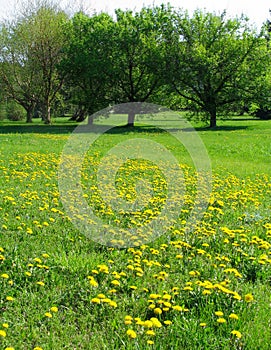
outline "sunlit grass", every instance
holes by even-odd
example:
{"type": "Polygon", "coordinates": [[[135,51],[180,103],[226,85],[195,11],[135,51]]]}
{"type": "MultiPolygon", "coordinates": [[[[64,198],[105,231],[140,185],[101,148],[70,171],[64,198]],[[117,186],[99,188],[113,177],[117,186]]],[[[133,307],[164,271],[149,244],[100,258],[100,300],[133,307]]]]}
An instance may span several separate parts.
{"type": "MultiPolygon", "coordinates": [[[[92,148],[85,159],[82,180],[84,192],[89,205],[95,203],[99,215],[112,225],[112,219],[121,221],[124,226],[136,225],[157,215],[150,205],[143,213],[134,213],[124,222],[123,214],[105,207],[94,186],[95,178],[94,174],[100,157],[115,144],[133,137],[145,137],[165,145],[177,158],[182,165],[187,190],[178,220],[156,241],[125,249],[106,247],[92,241],[74,227],[63,207],[59,193],[57,173],[60,154],[75,124],[57,122],[51,127],[39,125],[37,129],[21,123],[12,127],[5,122],[0,128],[0,168],[1,176],[0,199],[0,260],[1,308],[0,330],[1,348],[28,349],[129,349],[269,349],[271,341],[270,328],[271,223],[270,218],[271,178],[271,147],[270,122],[254,121],[224,121],[217,130],[211,131],[198,126],[198,133],[206,146],[212,165],[213,190],[210,196],[207,211],[190,233],[185,230],[186,220],[193,205],[196,173],[188,154],[168,133],[124,130],[104,135],[99,144],[92,148]]],[[[117,185],[119,197],[132,201],[136,195],[134,179],[147,174],[155,187],[157,203],[162,203],[166,190],[161,173],[153,171],[148,162],[140,162],[140,171],[136,172],[134,160],[119,170],[117,185]]],[[[164,129],[171,128],[172,122],[163,122],[164,129]]],[[[177,129],[178,119],[172,127],[177,129]]]]}

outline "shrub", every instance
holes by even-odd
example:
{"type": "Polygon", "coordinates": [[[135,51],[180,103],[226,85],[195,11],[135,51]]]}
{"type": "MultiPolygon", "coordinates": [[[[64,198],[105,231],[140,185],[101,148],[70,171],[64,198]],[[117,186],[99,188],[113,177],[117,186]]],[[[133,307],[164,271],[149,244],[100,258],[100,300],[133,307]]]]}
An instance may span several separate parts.
{"type": "Polygon", "coordinates": [[[23,120],[26,116],[26,112],[22,106],[21,106],[17,103],[13,101],[9,102],[8,102],[6,110],[7,118],[10,120],[14,121],[18,121],[23,120]]]}

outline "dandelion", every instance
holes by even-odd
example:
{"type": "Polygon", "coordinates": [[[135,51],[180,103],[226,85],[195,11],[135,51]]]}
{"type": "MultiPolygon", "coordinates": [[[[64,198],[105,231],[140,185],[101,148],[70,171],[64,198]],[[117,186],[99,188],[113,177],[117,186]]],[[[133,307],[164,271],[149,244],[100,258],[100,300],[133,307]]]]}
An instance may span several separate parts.
{"type": "Polygon", "coordinates": [[[238,315],[237,315],[233,313],[229,315],[229,318],[232,319],[238,320],[239,319],[238,315]]]}
{"type": "Polygon", "coordinates": [[[205,295],[210,295],[212,292],[210,290],[206,289],[204,290],[203,290],[202,294],[205,295]]]}
{"type": "Polygon", "coordinates": [[[253,295],[251,294],[246,294],[244,300],[245,298],[246,303],[247,301],[248,303],[253,301],[254,299],[253,295]]]}
{"type": "Polygon", "coordinates": [[[155,332],[153,330],[149,330],[145,332],[147,333],[146,334],[151,336],[155,336],[155,332]]]}
{"type": "Polygon", "coordinates": [[[162,310],[160,308],[156,308],[152,311],[154,311],[154,313],[159,315],[162,314],[162,310]]]}
{"type": "Polygon", "coordinates": [[[113,284],[115,286],[119,286],[120,284],[121,283],[117,280],[113,280],[112,282],[111,280],[111,284],[113,284]]]}
{"type": "Polygon", "coordinates": [[[234,330],[230,333],[234,335],[235,335],[239,340],[242,336],[241,332],[237,331],[238,330],[234,330]]]}
{"type": "Polygon", "coordinates": [[[147,340],[147,344],[149,345],[153,345],[154,343],[155,342],[151,340],[147,340]]]}
{"type": "Polygon", "coordinates": [[[218,318],[217,321],[218,323],[223,324],[221,323],[226,323],[227,322],[226,319],[222,318],[218,318]]]}
{"type": "Polygon", "coordinates": [[[171,325],[172,323],[173,322],[169,320],[165,320],[164,323],[166,325],[171,325]]]}
{"type": "Polygon", "coordinates": [[[9,296],[7,296],[6,299],[8,301],[13,301],[15,299],[13,297],[9,296]]]}
{"type": "Polygon", "coordinates": [[[8,323],[4,323],[2,324],[3,328],[7,328],[5,329],[9,328],[9,327],[8,323]]]}
{"type": "Polygon", "coordinates": [[[175,305],[171,308],[174,310],[179,311],[183,311],[182,307],[178,305],[175,305]]]}
{"type": "Polygon", "coordinates": [[[111,301],[110,300],[109,305],[115,308],[117,307],[117,303],[115,301],[111,301]]]}
{"type": "Polygon", "coordinates": [[[94,298],[90,300],[92,301],[91,302],[95,304],[96,302],[96,304],[100,304],[101,300],[98,298],[94,298]]]}
{"type": "Polygon", "coordinates": [[[214,315],[218,316],[222,316],[225,314],[221,311],[218,311],[214,313],[216,314],[214,315]]]}
{"type": "Polygon", "coordinates": [[[160,321],[156,318],[154,317],[153,316],[150,320],[152,321],[154,327],[158,328],[162,327],[162,325],[160,321]]]}
{"type": "Polygon", "coordinates": [[[144,327],[149,328],[151,328],[153,326],[153,322],[150,320],[146,320],[144,323],[144,327]]]}
{"type": "Polygon", "coordinates": [[[101,293],[96,296],[100,299],[103,299],[107,297],[103,294],[101,293]]]}
{"type": "Polygon", "coordinates": [[[42,286],[46,285],[45,284],[44,282],[40,281],[39,281],[35,284],[42,286]]]}
{"type": "Polygon", "coordinates": [[[164,294],[163,297],[163,299],[168,300],[168,301],[171,300],[171,295],[167,294],[164,294]]]}
{"type": "Polygon", "coordinates": [[[14,347],[7,347],[3,350],[15,350],[14,347]]]}
{"type": "Polygon", "coordinates": [[[46,317],[51,318],[53,317],[51,313],[50,312],[46,312],[45,315],[46,317]]]}
{"type": "Polygon", "coordinates": [[[131,339],[135,339],[137,336],[136,332],[131,329],[128,329],[126,333],[131,339]]]}
{"type": "Polygon", "coordinates": [[[53,307],[50,308],[51,311],[55,313],[59,312],[58,311],[58,307],[53,306],[53,307]]]}
{"type": "Polygon", "coordinates": [[[0,330],[0,337],[6,337],[6,331],[2,330],[0,330]]]}
{"type": "Polygon", "coordinates": [[[133,285],[129,287],[131,288],[129,289],[136,290],[137,288],[137,287],[133,285]]]}
{"type": "Polygon", "coordinates": [[[5,273],[4,273],[0,275],[2,276],[0,277],[7,279],[9,278],[9,275],[5,273]]]}
{"type": "Polygon", "coordinates": [[[208,325],[204,322],[201,322],[200,325],[202,327],[206,327],[208,325]]]}

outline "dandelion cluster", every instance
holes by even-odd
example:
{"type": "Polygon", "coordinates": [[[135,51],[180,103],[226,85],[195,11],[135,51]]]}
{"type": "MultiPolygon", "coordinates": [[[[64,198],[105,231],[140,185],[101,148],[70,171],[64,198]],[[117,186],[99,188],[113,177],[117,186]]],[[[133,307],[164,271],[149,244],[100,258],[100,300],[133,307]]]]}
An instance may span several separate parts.
{"type": "MultiPolygon", "coordinates": [[[[57,340],[62,333],[68,332],[71,336],[65,338],[67,348],[75,348],[82,342],[87,345],[94,339],[93,333],[97,332],[97,344],[105,340],[116,348],[134,346],[141,349],[156,346],[165,339],[176,343],[181,348],[191,348],[191,339],[197,344],[209,344],[211,333],[226,348],[244,348],[250,332],[246,327],[247,320],[257,316],[259,305],[258,283],[266,282],[270,278],[271,242],[270,204],[266,199],[271,193],[270,178],[266,175],[259,176],[257,180],[239,178],[231,174],[213,175],[213,191],[206,211],[200,221],[194,223],[191,232],[186,232],[186,224],[195,199],[195,171],[182,164],[187,191],[175,200],[180,201],[180,217],[169,226],[166,233],[150,243],[147,236],[138,234],[130,237],[132,244],[130,248],[118,250],[113,244],[108,247],[95,244],[73,227],[70,217],[65,213],[60,200],[57,181],[58,154],[28,152],[14,154],[11,160],[0,160],[0,169],[3,175],[0,193],[0,213],[3,238],[0,249],[0,272],[2,320],[0,324],[0,336],[6,350],[20,348],[25,342],[27,349],[40,350],[52,343],[55,348],[64,348],[57,340]]],[[[86,157],[82,177],[84,197],[94,208],[95,213],[105,220],[105,229],[112,230],[112,242],[117,241],[120,246],[121,237],[114,236],[113,226],[121,227],[126,236],[126,229],[143,226],[161,213],[166,197],[166,186],[164,177],[147,162],[141,162],[137,167],[133,160],[119,171],[116,184],[119,197],[131,202],[135,197],[135,178],[145,172],[150,179],[153,190],[151,199],[147,196],[141,200],[147,204],[141,211],[119,212],[104,202],[95,181],[95,170],[99,154],[94,155],[86,157]]],[[[80,203],[71,203],[73,213],[80,221],[80,203]]]]}

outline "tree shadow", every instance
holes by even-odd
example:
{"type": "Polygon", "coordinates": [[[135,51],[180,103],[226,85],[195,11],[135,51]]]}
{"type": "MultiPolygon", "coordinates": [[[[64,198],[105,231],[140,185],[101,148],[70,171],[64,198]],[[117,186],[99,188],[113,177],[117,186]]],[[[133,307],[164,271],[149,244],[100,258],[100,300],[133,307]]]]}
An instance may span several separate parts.
{"type": "Polygon", "coordinates": [[[187,132],[195,131],[199,132],[204,131],[229,131],[244,130],[249,128],[251,126],[247,125],[220,125],[222,126],[218,126],[211,128],[209,126],[205,126],[192,128],[186,128],[182,129],[182,131],[187,132]]]}
{"type": "Polygon", "coordinates": [[[115,135],[120,134],[139,134],[150,133],[163,134],[169,132],[183,132],[226,131],[232,131],[248,129],[251,126],[247,125],[246,126],[242,125],[224,125],[213,128],[206,126],[192,128],[194,127],[175,127],[173,128],[168,125],[163,126],[163,125],[156,127],[152,125],[138,125],[132,126],[122,125],[118,126],[101,124],[95,124],[91,125],[85,124],[81,124],[75,125],[74,123],[71,125],[66,124],[56,125],[36,125],[32,124],[18,125],[0,125],[0,134],[8,134],[13,133],[24,134],[28,133],[45,134],[71,134],[72,132],[79,133],[103,133],[115,135]]]}
{"type": "Polygon", "coordinates": [[[41,134],[69,134],[73,132],[73,131],[76,127],[76,125],[38,125],[31,124],[27,125],[12,125],[8,124],[10,125],[0,125],[0,134],[6,134],[13,133],[24,134],[29,133],[36,134],[34,133],[41,134]]]}

